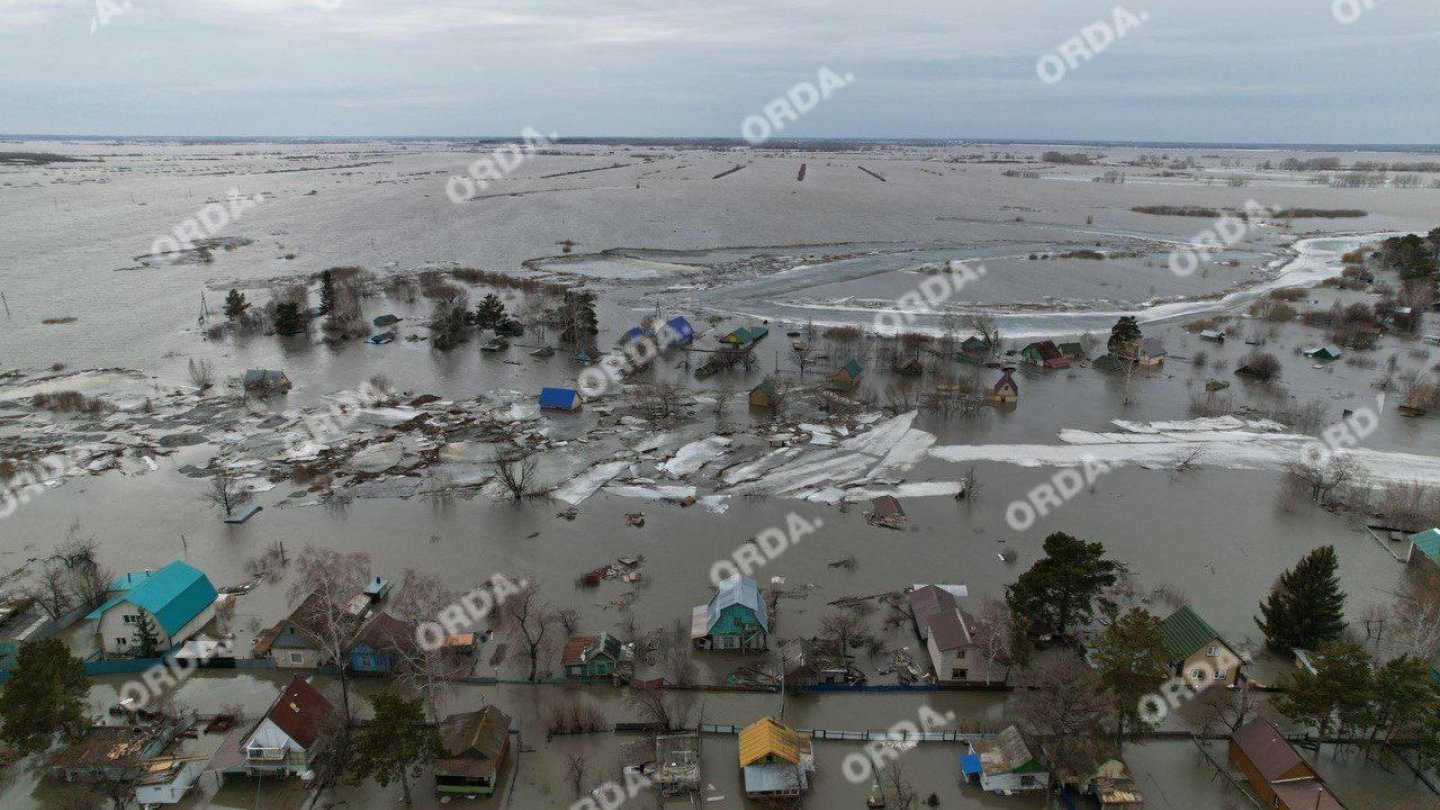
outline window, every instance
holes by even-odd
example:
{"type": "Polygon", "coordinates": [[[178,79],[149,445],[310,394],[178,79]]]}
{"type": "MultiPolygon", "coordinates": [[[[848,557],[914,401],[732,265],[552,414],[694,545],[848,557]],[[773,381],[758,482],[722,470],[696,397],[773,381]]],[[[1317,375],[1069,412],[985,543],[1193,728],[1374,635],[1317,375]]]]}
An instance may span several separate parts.
{"type": "Polygon", "coordinates": [[[1216,681],[1225,680],[1227,675],[1225,670],[1217,670],[1214,677],[1216,681]]]}
{"type": "Polygon", "coordinates": [[[1203,681],[1206,676],[1206,671],[1202,668],[1197,668],[1192,671],[1192,680],[1199,682],[1199,681],[1203,681]]]}
{"type": "Polygon", "coordinates": [[[116,637],[116,642],[117,646],[122,647],[126,646],[128,643],[128,639],[124,637],[116,637]]]}
{"type": "Polygon", "coordinates": [[[122,618],[123,624],[134,625],[139,624],[140,620],[140,616],[136,614],[123,614],[122,618]]]}
{"type": "Polygon", "coordinates": [[[303,654],[299,652],[292,652],[289,653],[289,659],[291,664],[300,664],[303,660],[303,654]]]}
{"type": "Polygon", "coordinates": [[[1219,647],[1213,645],[1208,648],[1207,654],[1210,658],[1214,658],[1218,657],[1219,653],[1219,647]]]}
{"type": "Polygon", "coordinates": [[[957,668],[952,670],[952,678],[957,679],[962,679],[966,678],[968,670],[966,669],[957,668]]]}

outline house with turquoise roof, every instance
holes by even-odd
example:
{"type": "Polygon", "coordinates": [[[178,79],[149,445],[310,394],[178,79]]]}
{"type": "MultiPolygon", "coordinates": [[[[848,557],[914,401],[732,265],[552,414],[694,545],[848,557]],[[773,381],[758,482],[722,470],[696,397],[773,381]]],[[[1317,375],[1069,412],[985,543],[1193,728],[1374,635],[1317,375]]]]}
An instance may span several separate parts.
{"type": "Polygon", "coordinates": [[[767,649],[769,628],[765,602],[756,582],[751,578],[735,575],[720,583],[715,594],[708,604],[695,607],[692,616],[692,643],[699,649],[756,651],[767,649]]]}
{"type": "Polygon", "coordinates": [[[107,590],[107,600],[86,617],[95,621],[101,648],[107,656],[137,655],[143,626],[155,634],[157,650],[162,653],[188,640],[213,619],[218,592],[203,572],[181,561],[175,561],[158,570],[129,572],[113,582],[107,590]]]}
{"type": "Polygon", "coordinates": [[[1440,529],[1433,528],[1409,536],[1409,548],[1406,560],[1407,565],[1420,567],[1431,572],[1440,572],[1440,529]]]}

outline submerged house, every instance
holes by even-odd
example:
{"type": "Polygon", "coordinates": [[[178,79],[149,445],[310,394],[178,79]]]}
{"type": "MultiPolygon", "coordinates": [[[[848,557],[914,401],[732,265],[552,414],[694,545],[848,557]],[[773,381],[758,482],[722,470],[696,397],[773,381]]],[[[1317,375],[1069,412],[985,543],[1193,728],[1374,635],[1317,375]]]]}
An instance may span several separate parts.
{"type": "Polygon", "coordinates": [[[967,338],[961,343],[957,359],[962,362],[968,362],[974,364],[982,364],[992,355],[992,344],[987,340],[974,336],[967,338]]]}
{"type": "Polygon", "coordinates": [[[1434,528],[1408,536],[1409,547],[1405,561],[1407,566],[1411,566],[1423,569],[1429,569],[1433,572],[1440,572],[1440,528],[1434,528]]]}
{"type": "Polygon", "coordinates": [[[1235,730],[1230,737],[1228,757],[1230,764],[1242,771],[1264,807],[1282,810],[1343,810],[1343,806],[1334,796],[1314,770],[1268,720],[1255,719],[1235,730]]]}
{"type": "Polygon", "coordinates": [[[781,646],[781,657],[786,688],[790,691],[801,691],[815,686],[840,685],[864,681],[864,675],[852,666],[853,659],[832,639],[791,639],[781,646]]]}
{"type": "Polygon", "coordinates": [[[742,326],[720,338],[721,343],[738,348],[747,348],[768,336],[769,329],[763,326],[747,327],[742,326]]]}
{"type": "Polygon", "coordinates": [[[1135,346],[1131,359],[1136,363],[1142,366],[1153,366],[1162,364],[1166,358],[1167,354],[1163,343],[1158,338],[1148,337],[1140,340],[1135,346]]]}
{"type": "Polygon", "coordinates": [[[321,642],[324,623],[321,617],[322,608],[319,594],[313,592],[287,617],[278,622],[259,636],[253,648],[252,657],[273,659],[277,668],[290,668],[311,669],[333,663],[321,642]]]}
{"type": "Polygon", "coordinates": [[[661,795],[670,796],[699,792],[700,787],[700,736],[698,732],[658,735],[655,740],[655,766],[653,780],[661,795]]]}
{"type": "Polygon", "coordinates": [[[555,410],[567,412],[575,412],[581,409],[583,401],[578,391],[566,388],[544,387],[539,397],[539,405],[542,410],[555,410]]]}
{"type": "Polygon", "coordinates": [[[243,386],[246,390],[257,391],[271,391],[286,392],[293,386],[285,371],[261,369],[248,369],[243,376],[243,386]]]}
{"type": "Polygon", "coordinates": [[[861,383],[863,376],[863,366],[855,359],[851,359],[835,373],[831,380],[832,387],[843,389],[853,389],[861,383]]]}
{"type": "Polygon", "coordinates": [[[220,748],[210,766],[212,771],[249,775],[307,775],[312,774],[312,763],[328,741],[335,710],[333,705],[304,678],[294,677],[254,726],[236,730],[220,748]]]}
{"type": "Polygon", "coordinates": [[[1058,344],[1058,348],[1062,355],[1071,360],[1083,361],[1085,358],[1085,351],[1083,345],[1079,342],[1066,342],[1058,344]]]}
{"type": "Polygon", "coordinates": [[[416,649],[416,624],[395,618],[381,611],[363,627],[352,642],[347,655],[347,667],[357,673],[382,675],[395,672],[416,649]]]}
{"type": "Polygon", "coordinates": [[[142,632],[153,632],[156,652],[160,654],[188,640],[213,619],[218,592],[204,573],[178,559],[157,571],[130,572],[113,582],[107,590],[108,600],[85,617],[95,621],[102,650],[108,655],[129,655],[138,652],[142,632]]]}
{"type": "Polygon", "coordinates": [[[956,593],[964,594],[963,586],[924,585],[911,591],[908,598],[917,633],[924,643],[938,683],[1003,683],[1008,677],[1008,667],[985,657],[974,640],[971,630],[974,620],[959,608],[956,593]]]}
{"type": "Polygon", "coordinates": [[[1342,356],[1342,351],[1338,346],[1332,345],[1310,348],[1302,350],[1304,355],[1312,359],[1326,361],[1332,361],[1338,359],[1342,356]]]}
{"type": "Polygon", "coordinates": [[[626,651],[618,639],[608,633],[603,632],[596,636],[575,636],[568,641],[563,656],[562,665],[565,678],[582,679],[610,678],[629,660],[626,651]]]}
{"type": "Polygon", "coordinates": [[[1029,344],[1021,349],[1020,356],[1026,361],[1050,369],[1062,369],[1069,368],[1071,362],[1061,352],[1057,345],[1051,341],[1038,341],[1029,344]]]}
{"type": "Polygon", "coordinates": [[[684,346],[692,343],[696,333],[691,323],[684,316],[678,316],[666,322],[662,329],[664,343],[669,346],[684,346]]]}
{"type": "Polygon", "coordinates": [[[58,752],[51,763],[52,769],[67,782],[126,782],[139,778],[146,770],[148,761],[166,749],[182,730],[180,722],[163,718],[156,723],[145,725],[97,726],[85,730],[77,741],[58,752]]]}
{"type": "Polygon", "coordinates": [[[908,518],[898,499],[891,495],[882,495],[873,499],[871,503],[871,510],[866,513],[866,522],[870,525],[899,530],[903,528],[908,522],[908,518]]]}
{"type": "Polygon", "coordinates": [[[752,408],[768,409],[773,408],[780,395],[775,385],[767,380],[754,387],[749,394],[748,403],[752,408]]]}
{"type": "Polygon", "coordinates": [[[1006,793],[1018,791],[1043,790],[1048,787],[1049,775],[1047,770],[1031,753],[1018,729],[1013,724],[991,740],[976,740],[969,743],[969,754],[961,758],[962,772],[967,782],[973,777],[978,777],[981,788],[989,792],[1006,793]]]}
{"type": "Polygon", "coordinates": [[[1217,343],[1224,343],[1226,337],[1223,332],[1216,330],[1202,330],[1199,334],[1200,339],[1217,343]]]}
{"type": "Polygon", "coordinates": [[[742,770],[745,794],[749,799],[760,800],[791,798],[801,796],[808,788],[809,774],[814,771],[814,760],[811,740],[770,717],[765,717],[741,731],[739,737],[739,765],[742,770]]]}
{"type": "Polygon", "coordinates": [[[692,612],[692,642],[697,649],[712,650],[765,650],[768,645],[769,626],[766,605],[756,582],[748,577],[734,575],[720,583],[715,594],[707,605],[696,606],[692,612]]]}
{"type": "Polygon", "coordinates": [[[1203,679],[1214,685],[1233,686],[1238,679],[1240,657],[1207,622],[1186,605],[1175,611],[1161,622],[1159,631],[1167,651],[1167,662],[1176,676],[1187,678],[1193,685],[1200,686],[1203,679]]]}
{"type": "Polygon", "coordinates": [[[1144,797],[1126,763],[1119,757],[1117,752],[1117,756],[1102,763],[1088,779],[1084,787],[1084,792],[1095,797],[1102,810],[1142,810],[1144,803],[1144,797]]]}
{"type": "Polygon", "coordinates": [[[440,753],[434,764],[437,793],[488,796],[493,795],[508,758],[511,718],[492,704],[480,711],[451,715],[439,727],[440,753]]]}
{"type": "Polygon", "coordinates": [[[1015,405],[1018,401],[1018,384],[1013,377],[1013,370],[1005,369],[999,379],[989,391],[987,398],[992,405],[1015,405]]]}

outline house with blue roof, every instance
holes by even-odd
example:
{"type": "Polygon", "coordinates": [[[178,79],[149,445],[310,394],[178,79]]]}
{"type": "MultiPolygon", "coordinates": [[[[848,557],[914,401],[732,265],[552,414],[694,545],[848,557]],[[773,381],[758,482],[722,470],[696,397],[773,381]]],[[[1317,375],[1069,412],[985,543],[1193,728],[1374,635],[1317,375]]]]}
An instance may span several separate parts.
{"type": "Polygon", "coordinates": [[[734,575],[719,584],[716,593],[708,604],[695,607],[692,613],[692,642],[697,649],[714,650],[737,650],[754,651],[767,649],[769,628],[766,605],[757,583],[751,578],[734,575]]]}
{"type": "Polygon", "coordinates": [[[544,387],[539,397],[539,405],[542,410],[557,410],[571,412],[580,410],[583,403],[580,393],[573,389],[564,388],[544,387]]]}
{"type": "Polygon", "coordinates": [[[693,341],[695,334],[693,326],[684,316],[678,316],[666,322],[663,328],[666,346],[682,346],[687,345],[693,341]]]}
{"type": "Polygon", "coordinates": [[[218,592],[204,573],[182,561],[175,561],[158,570],[129,572],[116,580],[107,589],[107,600],[85,618],[95,621],[101,648],[106,655],[119,656],[136,654],[143,626],[148,626],[156,635],[158,650],[163,652],[187,641],[213,619],[218,592]]]}

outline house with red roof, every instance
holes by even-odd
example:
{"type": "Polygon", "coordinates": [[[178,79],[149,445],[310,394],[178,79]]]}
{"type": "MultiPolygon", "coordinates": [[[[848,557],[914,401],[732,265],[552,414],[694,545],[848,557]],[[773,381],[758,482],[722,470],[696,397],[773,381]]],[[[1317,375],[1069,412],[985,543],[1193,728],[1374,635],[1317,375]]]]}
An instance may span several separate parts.
{"type": "Polygon", "coordinates": [[[310,772],[315,756],[324,746],[335,710],[333,704],[304,678],[295,677],[255,725],[234,739],[234,750],[227,752],[228,745],[223,744],[210,769],[249,775],[295,775],[310,772]]]}
{"type": "Polygon", "coordinates": [[[1264,807],[1285,810],[1343,810],[1344,806],[1332,793],[1312,767],[1301,757],[1272,723],[1263,719],[1255,719],[1232,732],[1229,745],[1229,762],[1243,772],[1264,807]]]}

